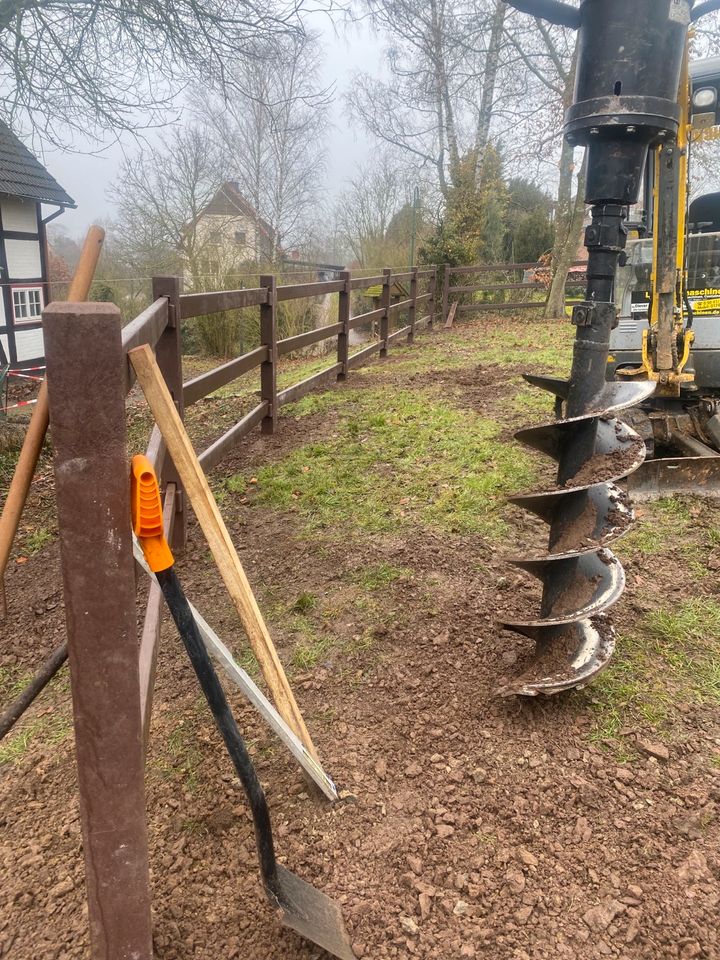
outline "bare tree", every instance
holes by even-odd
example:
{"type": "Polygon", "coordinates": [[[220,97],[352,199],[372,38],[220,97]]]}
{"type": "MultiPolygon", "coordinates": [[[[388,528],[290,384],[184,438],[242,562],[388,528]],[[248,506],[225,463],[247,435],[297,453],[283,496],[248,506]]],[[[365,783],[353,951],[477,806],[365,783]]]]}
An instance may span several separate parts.
{"type": "Polygon", "coordinates": [[[5,0],[0,6],[0,111],[12,126],[27,123],[44,138],[62,144],[67,142],[69,131],[94,134],[121,129],[137,130],[143,116],[148,124],[158,122],[171,104],[172,96],[194,79],[233,86],[226,67],[252,51],[262,38],[293,35],[301,30],[298,16],[305,0],[104,0],[5,0]]]}
{"type": "Polygon", "coordinates": [[[404,152],[418,167],[431,171],[435,186],[445,199],[463,177],[467,178],[467,164],[470,157],[479,180],[497,98],[496,84],[504,39],[502,28],[508,8],[499,0],[363,0],[380,36],[393,38],[387,52],[391,81],[383,81],[365,74],[358,74],[349,104],[353,114],[376,138],[404,152]]]}
{"type": "Polygon", "coordinates": [[[507,83],[515,92],[515,106],[509,110],[509,115],[521,137],[523,146],[521,155],[526,164],[530,154],[557,165],[556,188],[555,236],[551,258],[552,280],[544,316],[549,318],[563,316],[565,306],[565,283],[580,242],[585,209],[584,200],[585,167],[576,168],[574,148],[563,138],[561,131],[564,112],[572,103],[577,55],[576,36],[573,32],[522,16],[511,16],[506,23],[506,36],[515,58],[506,63],[507,83]]]}
{"type": "Polygon", "coordinates": [[[200,216],[226,178],[223,158],[207,128],[195,127],[176,129],[154,149],[146,149],[135,158],[124,162],[113,191],[118,207],[117,235],[128,264],[136,263],[142,271],[184,268],[195,287],[200,287],[209,248],[214,246],[214,239],[202,226],[200,216]]]}
{"type": "Polygon", "coordinates": [[[321,51],[318,37],[308,34],[296,34],[271,39],[255,44],[251,55],[235,66],[232,77],[236,92],[227,99],[221,92],[204,89],[195,93],[194,106],[197,113],[205,118],[223,145],[227,163],[241,191],[270,230],[275,254],[307,242],[320,199],[325,163],[325,142],[329,124],[327,108],[331,100],[331,91],[321,88],[319,79],[321,51]]]}
{"type": "Polygon", "coordinates": [[[342,244],[361,267],[381,265],[393,259],[388,235],[392,222],[404,204],[404,178],[399,169],[384,155],[379,161],[358,168],[356,175],[348,181],[348,185],[338,198],[335,213],[336,228],[342,244]]]}

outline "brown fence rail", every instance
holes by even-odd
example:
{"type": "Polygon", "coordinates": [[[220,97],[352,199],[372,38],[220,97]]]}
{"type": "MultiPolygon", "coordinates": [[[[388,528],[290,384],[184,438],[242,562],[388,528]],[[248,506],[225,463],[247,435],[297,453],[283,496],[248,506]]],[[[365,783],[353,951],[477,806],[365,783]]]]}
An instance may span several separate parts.
{"type": "MultiPolygon", "coordinates": [[[[529,309],[544,309],[550,289],[551,274],[549,268],[538,263],[516,263],[502,262],[456,267],[446,264],[444,270],[442,301],[442,319],[447,321],[451,303],[458,301],[457,312],[462,313],[473,311],[519,311],[529,309]],[[474,275],[478,278],[475,283],[467,282],[453,283],[453,277],[465,278],[474,275]],[[505,299],[506,292],[512,292],[512,300],[505,299]],[[518,299],[525,291],[529,294],[528,298],[518,299]],[[525,280],[526,272],[531,275],[525,280]]],[[[565,286],[566,292],[572,287],[581,287],[585,281],[585,263],[577,260],[571,266],[565,286]]]]}

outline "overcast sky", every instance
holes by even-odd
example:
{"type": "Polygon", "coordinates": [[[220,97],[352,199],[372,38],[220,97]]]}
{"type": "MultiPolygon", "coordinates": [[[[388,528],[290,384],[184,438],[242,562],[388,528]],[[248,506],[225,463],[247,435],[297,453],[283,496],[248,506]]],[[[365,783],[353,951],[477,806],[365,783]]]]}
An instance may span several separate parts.
{"type": "MultiPolygon", "coordinates": [[[[328,141],[327,190],[334,195],[354,170],[355,164],[368,158],[368,145],[363,131],[349,126],[345,120],[343,98],[350,90],[353,70],[360,69],[376,72],[381,69],[382,45],[365,24],[352,25],[337,36],[325,14],[309,18],[310,27],[321,32],[325,55],[323,85],[335,84],[335,98],[331,110],[333,124],[328,141]]],[[[75,200],[78,210],[69,210],[55,223],[71,236],[80,236],[91,223],[113,217],[113,206],[107,195],[108,188],[114,180],[125,152],[134,153],[138,148],[133,136],[125,135],[121,141],[94,154],[62,152],[56,149],[47,150],[41,158],[51,173],[75,200]]],[[[147,135],[151,141],[157,134],[147,135]]]]}

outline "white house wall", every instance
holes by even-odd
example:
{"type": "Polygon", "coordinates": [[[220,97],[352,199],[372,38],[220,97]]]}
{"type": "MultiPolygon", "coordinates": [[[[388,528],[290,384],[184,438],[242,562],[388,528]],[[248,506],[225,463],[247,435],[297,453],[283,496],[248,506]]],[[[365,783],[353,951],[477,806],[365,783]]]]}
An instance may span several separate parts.
{"type": "Polygon", "coordinates": [[[44,355],[43,333],[42,328],[38,328],[25,330],[16,326],[15,331],[15,341],[17,358],[17,362],[21,363],[44,355]]]}
{"type": "Polygon", "coordinates": [[[30,233],[38,233],[37,212],[35,201],[23,201],[17,198],[5,198],[0,203],[0,213],[2,217],[2,223],[4,231],[12,231],[30,233]]]}
{"type": "Polygon", "coordinates": [[[37,239],[31,240],[6,239],[5,243],[9,280],[14,281],[29,279],[36,279],[42,277],[42,270],[40,248],[40,244],[37,239]]]}

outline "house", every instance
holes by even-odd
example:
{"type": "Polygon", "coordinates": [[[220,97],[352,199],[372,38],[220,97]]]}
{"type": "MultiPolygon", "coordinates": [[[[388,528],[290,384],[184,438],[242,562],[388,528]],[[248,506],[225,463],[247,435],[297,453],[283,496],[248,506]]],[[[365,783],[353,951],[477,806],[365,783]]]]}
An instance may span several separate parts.
{"type": "Polygon", "coordinates": [[[15,369],[42,364],[44,357],[41,318],[43,307],[50,300],[46,224],[62,213],[65,208],[76,206],[72,199],[4,123],[0,122],[0,291],[0,365],[9,363],[15,369]],[[43,218],[43,206],[56,207],[49,215],[43,218]]]}
{"type": "Polygon", "coordinates": [[[199,272],[213,278],[237,263],[258,262],[270,262],[273,258],[274,246],[272,228],[242,194],[236,181],[227,181],[217,191],[212,199],[198,216],[195,223],[196,247],[200,253],[199,272]]]}

